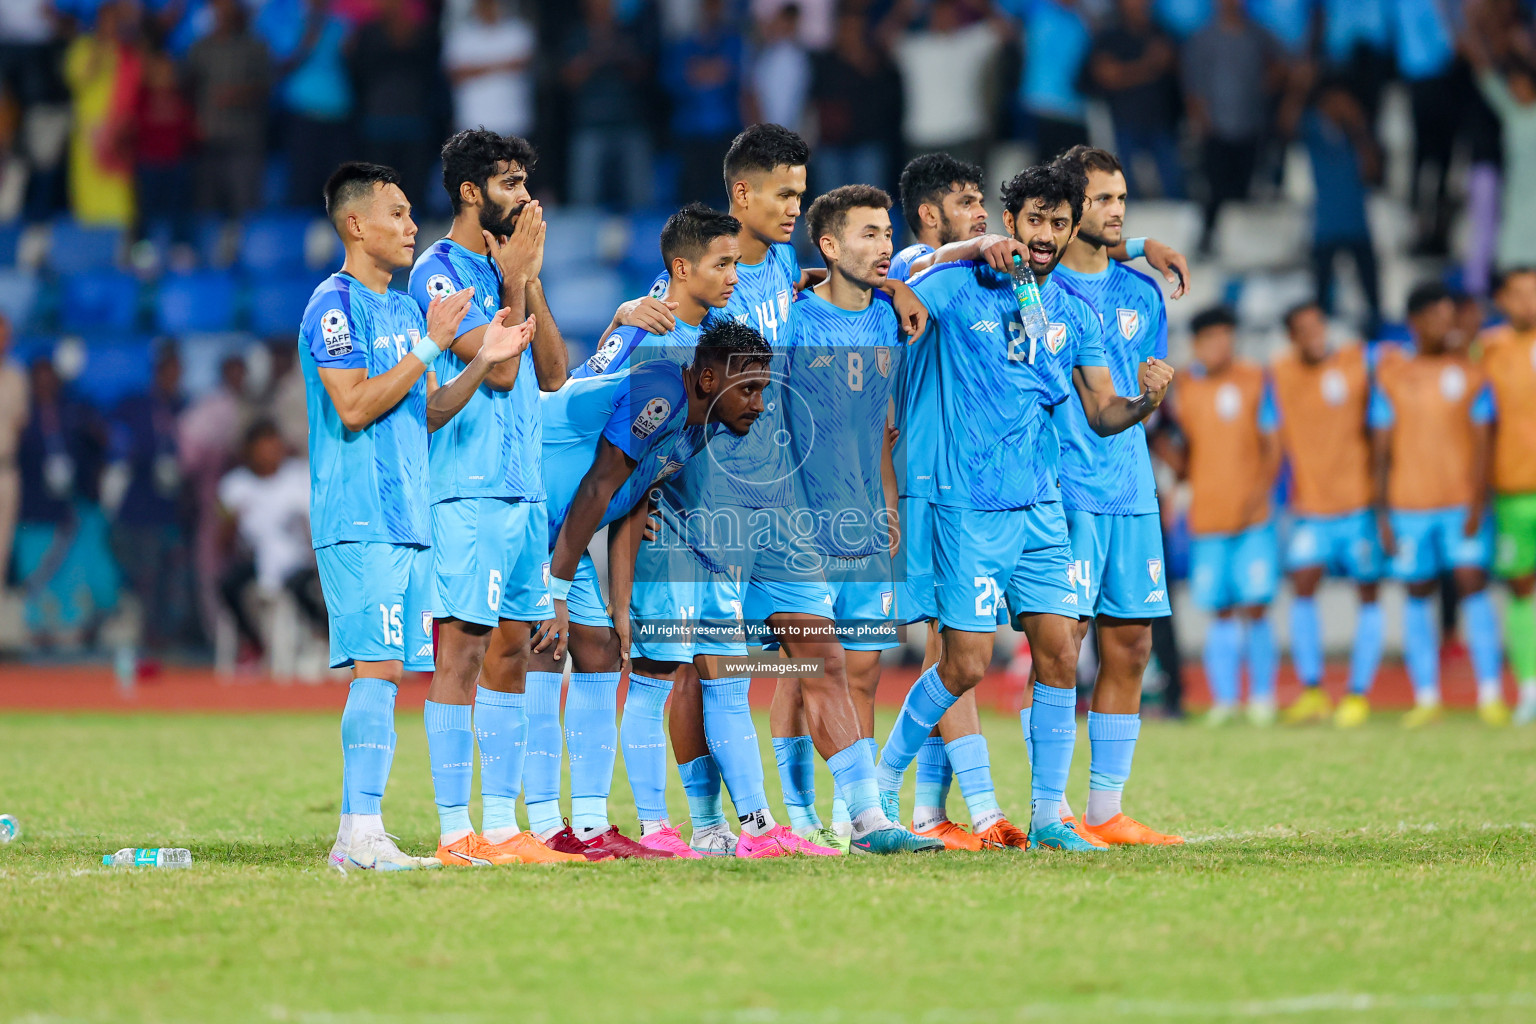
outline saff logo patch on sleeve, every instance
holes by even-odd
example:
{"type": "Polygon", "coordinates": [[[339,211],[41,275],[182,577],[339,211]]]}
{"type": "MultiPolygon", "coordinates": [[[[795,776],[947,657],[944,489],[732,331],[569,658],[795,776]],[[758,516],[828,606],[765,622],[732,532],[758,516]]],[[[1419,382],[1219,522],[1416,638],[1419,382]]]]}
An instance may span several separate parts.
{"type": "Polygon", "coordinates": [[[665,398],[657,397],[649,401],[632,423],[632,432],[637,438],[644,439],[648,437],[666,421],[670,413],[671,407],[669,402],[665,398]]]}
{"type": "Polygon", "coordinates": [[[1048,351],[1053,355],[1058,354],[1064,346],[1066,339],[1066,325],[1062,323],[1048,323],[1044,343],[1048,351]]]}
{"type": "Polygon", "coordinates": [[[588,366],[593,372],[600,373],[605,371],[622,347],[623,341],[623,336],[617,332],[608,337],[600,348],[588,361],[588,366]]]}
{"type": "Polygon", "coordinates": [[[449,277],[443,274],[431,275],[427,282],[426,289],[429,297],[439,299],[446,298],[457,290],[449,277]]]}
{"type": "Polygon", "coordinates": [[[350,327],[347,317],[340,309],[332,309],[325,312],[320,319],[322,338],[328,355],[334,357],[349,354],[353,349],[350,327]]]}
{"type": "Polygon", "coordinates": [[[1119,330],[1125,340],[1132,340],[1140,329],[1138,310],[1121,308],[1116,311],[1119,330]]]}

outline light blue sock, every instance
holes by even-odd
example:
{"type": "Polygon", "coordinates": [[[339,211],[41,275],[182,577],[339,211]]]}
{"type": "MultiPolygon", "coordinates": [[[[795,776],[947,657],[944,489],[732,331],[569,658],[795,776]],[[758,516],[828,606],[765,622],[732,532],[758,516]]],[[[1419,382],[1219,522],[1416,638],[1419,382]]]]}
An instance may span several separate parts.
{"type": "Polygon", "coordinates": [[[1310,597],[1295,597],[1291,603],[1290,626],[1293,668],[1302,684],[1307,687],[1314,687],[1320,684],[1324,668],[1321,628],[1315,599],[1310,597]]]}
{"type": "Polygon", "coordinates": [[[786,808],[789,814],[792,828],[798,831],[805,828],[820,828],[821,822],[815,808],[815,791],[814,746],[810,735],[789,737],[774,737],[772,741],[786,808]]]}
{"type": "Polygon", "coordinates": [[[1088,733],[1090,741],[1090,790],[1122,791],[1131,771],[1132,761],[1141,723],[1140,714],[1103,714],[1090,711],[1088,715],[1088,733]]]}
{"type": "Polygon", "coordinates": [[[1207,631],[1203,662],[1214,702],[1221,705],[1234,705],[1238,702],[1242,639],[1242,625],[1236,618],[1218,618],[1212,620],[1207,631]]]}
{"type": "Polygon", "coordinates": [[[725,824],[721,791],[721,777],[713,756],[705,755],[678,766],[690,809],[690,820],[694,830],[725,824]]]}
{"type": "Polygon", "coordinates": [[[750,680],[742,676],[717,679],[701,679],[705,729],[707,742],[739,817],[743,818],[767,807],[762,761],[748,699],[750,680]]]}
{"type": "Polygon", "coordinates": [[[1031,732],[1032,728],[1032,706],[1022,708],[1020,712],[1020,719],[1026,750],[1026,755],[1030,765],[1034,764],[1034,752],[1031,732]]]}
{"type": "Polygon", "coordinates": [[[1487,696],[1484,691],[1499,686],[1501,681],[1503,656],[1499,623],[1489,592],[1485,589],[1462,598],[1461,605],[1467,641],[1474,667],[1480,702],[1487,696]]]}
{"type": "Polygon", "coordinates": [[[523,694],[497,691],[479,686],[474,707],[474,724],[480,752],[483,811],[482,834],[517,829],[516,802],[521,789],[526,747],[526,723],[523,694]]]}
{"type": "Polygon", "coordinates": [[[959,699],[945,688],[934,665],[921,674],[905,698],[901,712],[882,750],[877,775],[878,789],[883,792],[892,792],[900,789],[903,774],[945,712],[959,699]]]}
{"type": "Polygon", "coordinates": [[[1356,632],[1351,659],[1349,690],[1352,694],[1365,695],[1374,682],[1382,655],[1384,631],[1384,625],[1382,612],[1377,602],[1360,605],[1358,614],[1356,632]]]}
{"type": "Polygon", "coordinates": [[[832,756],[827,762],[833,776],[835,784],[847,806],[848,821],[857,820],[861,814],[879,807],[879,796],[875,781],[875,769],[868,756],[867,748],[860,742],[855,742],[832,756]]]}
{"type": "Polygon", "coordinates": [[[1417,704],[1436,704],[1440,701],[1438,633],[1431,599],[1410,596],[1405,603],[1404,620],[1404,655],[1417,704]]]}
{"type": "MultiPolygon", "coordinates": [[[[851,821],[851,813],[846,798],[834,784],[834,798],[832,812],[832,822],[834,827],[850,825],[851,821]]],[[[879,760],[879,747],[877,741],[870,737],[864,737],[856,742],[869,762],[873,773],[879,760]]]]}
{"type": "Polygon", "coordinates": [[[1247,660],[1250,680],[1250,702],[1272,703],[1274,698],[1278,661],[1271,627],[1266,617],[1247,623],[1247,660]]]}
{"type": "Polygon", "coordinates": [[[572,803],[571,823],[574,829],[608,829],[607,805],[617,754],[617,688],[620,672],[573,673],[565,711],[565,740],[570,763],[572,803]]]}
{"type": "Polygon", "coordinates": [[[916,779],[914,807],[943,809],[946,804],[952,773],[949,759],[945,751],[945,744],[941,736],[930,736],[920,749],[916,761],[916,779]]]}
{"type": "Polygon", "coordinates": [[[988,747],[985,737],[979,734],[964,736],[945,744],[945,750],[953,767],[954,777],[960,786],[975,832],[985,831],[1001,816],[991,772],[988,747]]]}
{"type": "Polygon", "coordinates": [[[472,709],[470,705],[444,704],[428,700],[424,703],[424,717],[435,800],[440,820],[440,833],[445,838],[473,831],[468,810],[473,769],[474,737],[471,721],[472,709]]]}
{"type": "Polygon", "coordinates": [[[344,760],[344,807],[348,814],[381,815],[381,803],[388,779],[394,748],[394,710],[396,686],[385,680],[358,677],[351,682],[341,721],[341,736],[344,760]]]}
{"type": "Polygon", "coordinates": [[[667,778],[667,741],[664,723],[664,707],[672,688],[672,680],[646,677],[632,671],[619,732],[619,739],[624,751],[624,761],[638,816],[642,821],[656,821],[667,818],[666,792],[667,778]]]}
{"type": "Polygon", "coordinates": [[[531,831],[542,836],[562,828],[560,804],[562,747],[560,712],[562,677],[559,673],[527,672],[525,692],[526,734],[524,773],[524,799],[531,831]]]}
{"type": "Polygon", "coordinates": [[[1032,798],[1031,829],[1037,829],[1060,820],[1060,805],[1063,800],[1075,743],[1076,729],[1075,711],[1076,695],[1074,688],[1056,688],[1037,681],[1033,690],[1034,697],[1031,729],[1035,758],[1032,762],[1032,798]]]}

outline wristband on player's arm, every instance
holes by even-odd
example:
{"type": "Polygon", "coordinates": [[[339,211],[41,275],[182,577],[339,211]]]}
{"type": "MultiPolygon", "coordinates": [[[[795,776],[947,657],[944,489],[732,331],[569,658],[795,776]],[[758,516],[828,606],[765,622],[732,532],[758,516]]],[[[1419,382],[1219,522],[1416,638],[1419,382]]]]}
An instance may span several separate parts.
{"type": "Polygon", "coordinates": [[[552,600],[557,600],[566,601],[574,581],[552,576],[549,582],[549,592],[552,600]]]}
{"type": "Polygon", "coordinates": [[[442,350],[430,336],[423,335],[411,350],[411,354],[418,358],[429,369],[434,360],[441,354],[442,350]]]}
{"type": "Polygon", "coordinates": [[[1134,259],[1144,257],[1147,237],[1137,237],[1126,240],[1125,245],[1128,259],[1134,259]]]}

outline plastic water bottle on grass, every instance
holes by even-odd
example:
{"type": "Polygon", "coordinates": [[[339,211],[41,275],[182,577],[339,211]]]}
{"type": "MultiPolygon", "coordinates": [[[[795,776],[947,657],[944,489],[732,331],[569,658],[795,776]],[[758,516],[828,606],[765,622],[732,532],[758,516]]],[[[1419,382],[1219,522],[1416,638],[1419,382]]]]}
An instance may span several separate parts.
{"type": "Polygon", "coordinates": [[[0,844],[7,844],[16,838],[20,831],[20,825],[18,819],[9,814],[2,814],[0,818],[0,844]]]}
{"type": "Polygon", "coordinates": [[[192,856],[189,850],[177,848],[125,848],[113,854],[103,854],[103,866],[124,867],[142,867],[183,868],[190,867],[192,863],[192,856]]]}

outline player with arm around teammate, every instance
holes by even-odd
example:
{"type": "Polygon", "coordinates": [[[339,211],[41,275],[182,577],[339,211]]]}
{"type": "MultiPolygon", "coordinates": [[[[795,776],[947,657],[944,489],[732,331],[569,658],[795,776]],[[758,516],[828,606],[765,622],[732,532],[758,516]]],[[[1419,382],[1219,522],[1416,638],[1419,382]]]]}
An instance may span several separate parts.
{"type": "Polygon", "coordinates": [[[403,293],[389,290],[392,273],[411,264],[416,227],[396,172],[379,164],[345,163],[326,182],[326,209],[346,251],[343,267],[314,290],[300,326],[299,357],[306,384],[311,470],[311,532],[330,622],[332,667],[352,667],[354,676],[342,718],[344,767],[342,818],[329,861],[334,867],[394,870],[439,866],[439,860],[405,855],[383,831],[380,805],[394,752],[393,708],[396,690],[405,669],[431,668],[433,602],[429,521],[428,434],[453,418],[493,368],[518,356],[529,344],[534,324],[509,325],[510,309],[496,311],[479,350],[453,384],[439,387],[431,366],[451,343],[475,293],[469,287],[433,300],[425,313],[403,293]]]}

